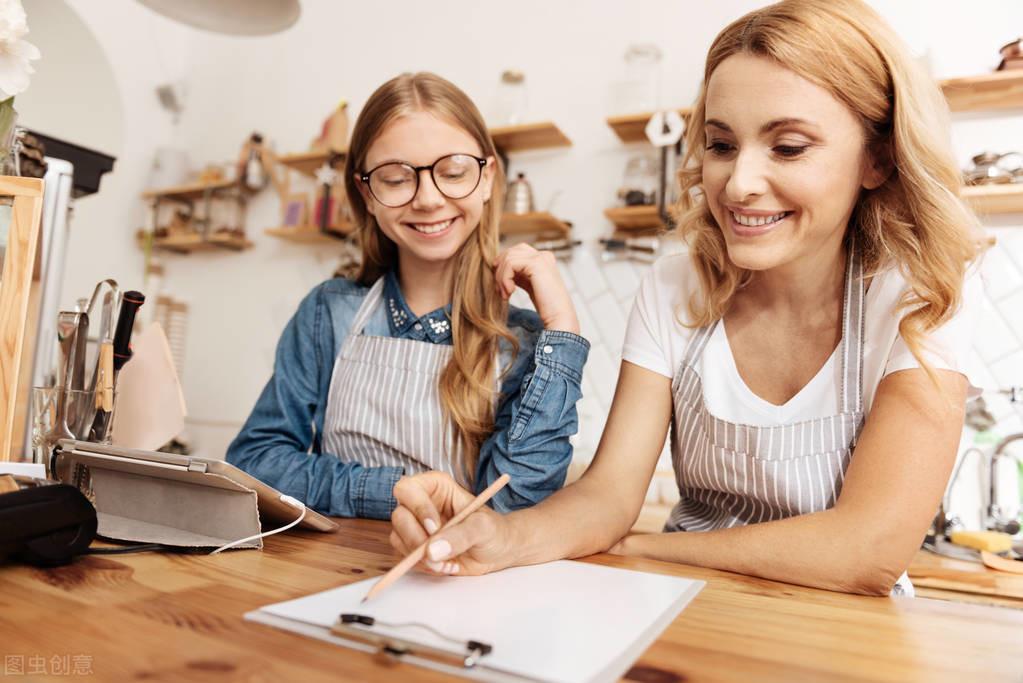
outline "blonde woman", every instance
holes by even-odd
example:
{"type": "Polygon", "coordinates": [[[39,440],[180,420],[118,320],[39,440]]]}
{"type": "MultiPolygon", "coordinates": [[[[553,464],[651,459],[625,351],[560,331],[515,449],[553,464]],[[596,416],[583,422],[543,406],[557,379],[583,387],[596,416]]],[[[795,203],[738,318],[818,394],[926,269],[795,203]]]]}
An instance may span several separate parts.
{"type": "Polygon", "coordinates": [[[381,86],[368,100],[355,125],[346,163],[346,187],[360,232],[363,261],[357,280],[334,279],[317,286],[304,300],[279,341],[274,372],[243,429],[229,448],[226,460],[329,515],[388,518],[395,506],[392,490],[401,477],[436,469],[469,489],[482,489],[506,472],[513,480],[493,501],[494,508],[505,512],[535,504],[562,486],[572,452],[568,437],[577,429],[576,403],[589,344],[579,334],[575,311],[551,255],[521,244],[498,256],[498,223],[504,181],[492,140],[474,103],[452,83],[430,73],[400,75],[381,86]],[[510,307],[506,301],[518,286],[530,295],[537,312],[510,307]]]}
{"type": "MultiPolygon", "coordinates": [[[[596,458],[582,479],[530,510],[504,516],[483,510],[430,542],[429,558],[441,572],[467,574],[605,551],[704,566],[813,587],[876,595],[911,591],[904,573],[928,528],[956,456],[965,402],[972,387],[963,371],[979,295],[977,277],[966,275],[974,254],[975,219],[957,198],[961,182],[946,139],[945,104],[887,26],[859,0],[789,0],[752,12],[722,30],[711,47],[690,125],[678,223],[689,253],[660,259],[643,283],[630,319],[616,395],[596,458]],[[625,536],[636,519],[668,430],[680,499],[662,533],[625,536]]],[[[426,475],[400,484],[396,498],[420,523],[397,519],[393,543],[404,551],[466,503],[469,496],[443,477],[426,475]]]]}

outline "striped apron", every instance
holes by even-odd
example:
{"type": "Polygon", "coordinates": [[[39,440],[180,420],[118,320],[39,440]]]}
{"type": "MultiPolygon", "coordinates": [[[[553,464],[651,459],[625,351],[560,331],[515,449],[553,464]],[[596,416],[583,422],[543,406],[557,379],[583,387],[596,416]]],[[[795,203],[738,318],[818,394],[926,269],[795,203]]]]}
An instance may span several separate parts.
{"type": "MultiPolygon", "coordinates": [[[[842,373],[840,414],[782,425],[763,427],[732,423],[710,414],[704,402],[701,379],[695,367],[720,320],[698,330],[688,344],[682,363],[672,382],[673,412],[670,435],[673,466],[681,498],[666,521],[664,531],[708,531],[808,514],[831,508],[837,499],[864,419],[862,380],[864,299],[862,268],[857,250],[850,251],[845,275],[842,334],[839,350],[842,373]]],[[[894,593],[909,593],[912,589],[904,574],[894,593]]]]}
{"type": "Polygon", "coordinates": [[[468,487],[463,450],[442,410],[438,386],[439,379],[453,352],[452,346],[406,339],[362,335],[363,331],[373,312],[382,303],[384,278],[380,278],[371,288],[359,309],[334,364],[324,420],[324,448],[344,462],[357,462],[367,467],[384,466],[403,467],[406,475],[435,470],[449,473],[462,485],[468,487]]]}

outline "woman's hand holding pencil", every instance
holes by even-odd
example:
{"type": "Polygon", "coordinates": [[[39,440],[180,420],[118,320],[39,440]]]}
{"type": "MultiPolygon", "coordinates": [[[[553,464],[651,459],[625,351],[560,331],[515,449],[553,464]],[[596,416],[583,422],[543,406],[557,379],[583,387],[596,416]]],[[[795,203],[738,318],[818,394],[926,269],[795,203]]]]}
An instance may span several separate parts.
{"type": "MultiPolygon", "coordinates": [[[[440,472],[432,471],[400,479],[394,489],[394,495],[398,503],[392,515],[391,545],[403,555],[408,555],[429,539],[423,563],[427,569],[439,574],[476,575],[495,571],[508,566],[507,535],[502,529],[505,525],[504,516],[483,505],[459,522],[442,529],[446,524],[478,499],[456,483],[450,475],[440,472]]],[[[508,476],[504,474],[491,488],[508,476]]]]}

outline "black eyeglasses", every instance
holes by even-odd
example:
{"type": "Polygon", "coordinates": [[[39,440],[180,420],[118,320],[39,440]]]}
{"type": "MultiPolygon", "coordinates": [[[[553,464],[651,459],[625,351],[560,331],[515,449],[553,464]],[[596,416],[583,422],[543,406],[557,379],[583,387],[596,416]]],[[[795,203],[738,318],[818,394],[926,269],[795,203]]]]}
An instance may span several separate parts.
{"type": "Polygon", "coordinates": [[[389,162],[376,167],[362,174],[360,178],[367,186],[374,199],[384,206],[391,208],[398,208],[411,202],[418,192],[421,172],[428,169],[433,182],[440,193],[450,199],[462,199],[474,192],[480,181],[483,169],[487,164],[487,159],[477,157],[473,155],[459,153],[444,156],[427,166],[414,166],[401,162],[389,162]]]}

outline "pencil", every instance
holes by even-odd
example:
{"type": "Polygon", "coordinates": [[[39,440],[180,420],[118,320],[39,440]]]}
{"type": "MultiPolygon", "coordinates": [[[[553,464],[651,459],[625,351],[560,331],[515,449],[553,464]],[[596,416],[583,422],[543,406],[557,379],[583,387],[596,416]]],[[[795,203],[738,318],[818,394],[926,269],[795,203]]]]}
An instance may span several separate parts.
{"type": "MultiPolygon", "coordinates": [[[[436,534],[429,538],[385,574],[368,592],[361,602],[365,603],[376,596],[404,575],[424,558],[428,544],[436,534]]],[[[507,484],[510,480],[510,476],[505,472],[464,508],[448,521],[437,533],[460,523],[471,514],[479,509],[507,484]]]]}

